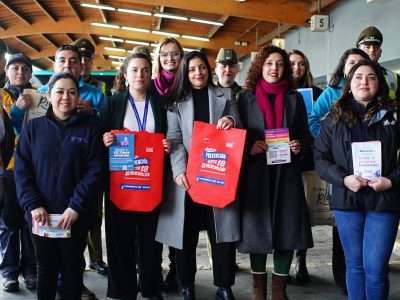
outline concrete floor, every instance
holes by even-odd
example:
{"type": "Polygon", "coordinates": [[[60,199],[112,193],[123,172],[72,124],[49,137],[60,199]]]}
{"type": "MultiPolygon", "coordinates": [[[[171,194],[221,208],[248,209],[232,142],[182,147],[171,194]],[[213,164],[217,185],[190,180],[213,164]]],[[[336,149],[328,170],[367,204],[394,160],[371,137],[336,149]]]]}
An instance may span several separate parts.
{"type": "MultiPolygon", "coordinates": [[[[331,269],[331,227],[325,226],[321,226],[313,228],[315,248],[309,250],[307,258],[309,272],[311,276],[311,280],[309,284],[305,285],[289,285],[287,291],[288,295],[291,300],[320,300],[347,299],[335,285],[333,279],[331,269]]],[[[207,254],[205,239],[205,235],[201,234],[198,250],[198,270],[196,280],[196,292],[198,300],[203,300],[214,299],[215,288],[212,284],[212,272],[207,254]]],[[[251,278],[248,255],[237,254],[237,262],[240,268],[236,277],[236,281],[233,290],[237,300],[251,299],[251,278]]],[[[389,299],[400,299],[400,243],[397,242],[390,263],[390,273],[391,287],[389,299]]],[[[97,299],[106,299],[107,281],[107,276],[103,276],[87,269],[84,275],[84,281],[87,287],[96,293],[97,299]]],[[[0,288],[0,299],[5,300],[28,299],[36,299],[35,293],[27,290],[20,277],[20,291],[17,293],[9,293],[3,292],[0,288]]],[[[164,299],[169,300],[181,299],[180,291],[164,293],[164,299]]],[[[166,274],[168,258],[165,258],[163,266],[166,274]]],[[[268,260],[268,269],[272,270],[271,257],[268,260]]],[[[268,282],[270,287],[270,272],[268,282]]],[[[139,294],[138,299],[144,299],[139,294]]],[[[168,255],[164,250],[164,256],[168,255]]]]}

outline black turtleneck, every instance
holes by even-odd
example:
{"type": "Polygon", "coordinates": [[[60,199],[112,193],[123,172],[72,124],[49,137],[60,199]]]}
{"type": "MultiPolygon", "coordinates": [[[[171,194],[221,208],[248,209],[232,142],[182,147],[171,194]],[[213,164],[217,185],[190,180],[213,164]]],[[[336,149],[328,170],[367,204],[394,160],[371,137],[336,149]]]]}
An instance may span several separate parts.
{"type": "Polygon", "coordinates": [[[192,92],[194,104],[194,119],[195,121],[199,121],[207,123],[210,121],[209,106],[208,86],[205,87],[201,89],[192,89],[192,92]]]}

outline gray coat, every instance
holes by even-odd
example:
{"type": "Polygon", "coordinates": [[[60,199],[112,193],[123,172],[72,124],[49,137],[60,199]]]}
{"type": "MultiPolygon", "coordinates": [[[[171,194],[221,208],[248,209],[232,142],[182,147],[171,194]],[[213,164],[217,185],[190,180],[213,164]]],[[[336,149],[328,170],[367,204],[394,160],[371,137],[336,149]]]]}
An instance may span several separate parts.
{"type": "MultiPolygon", "coordinates": [[[[192,95],[183,102],[177,103],[175,112],[167,111],[167,137],[172,143],[172,150],[170,156],[172,170],[166,170],[165,192],[165,196],[161,205],[158,226],[156,236],[156,240],[160,242],[179,249],[183,249],[183,238],[185,215],[185,202],[186,192],[175,183],[174,178],[180,174],[186,172],[188,152],[191,142],[194,120],[194,105],[192,95]]],[[[238,203],[235,201],[223,208],[213,208],[217,242],[231,242],[239,240],[240,233],[238,203]]],[[[229,115],[235,120],[235,127],[241,127],[236,100],[231,100],[231,89],[209,86],[208,89],[210,117],[210,123],[216,124],[221,117],[229,115]]]]}
{"type": "Polygon", "coordinates": [[[310,147],[311,137],[308,127],[306,109],[300,94],[293,91],[285,95],[284,104],[284,113],[283,128],[289,128],[290,140],[299,140],[301,144],[301,152],[296,156],[292,154],[291,163],[274,166],[267,166],[265,153],[252,156],[249,151],[256,140],[265,140],[265,120],[259,108],[255,95],[250,92],[242,94],[239,99],[239,110],[244,127],[247,131],[246,143],[240,183],[240,203],[242,216],[242,238],[238,245],[239,251],[243,253],[271,253],[273,249],[291,250],[298,249],[306,249],[313,246],[312,237],[300,168],[300,161],[306,150],[310,147]]]}

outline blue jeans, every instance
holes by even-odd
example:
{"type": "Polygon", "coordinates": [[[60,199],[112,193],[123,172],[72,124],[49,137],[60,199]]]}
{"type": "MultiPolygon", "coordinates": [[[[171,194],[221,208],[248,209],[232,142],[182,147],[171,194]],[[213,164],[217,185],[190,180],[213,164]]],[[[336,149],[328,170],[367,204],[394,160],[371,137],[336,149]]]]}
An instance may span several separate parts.
{"type": "Polygon", "coordinates": [[[388,263],[391,255],[397,232],[399,221],[399,213],[386,212],[334,210],[335,218],[345,255],[346,265],[346,281],[350,300],[359,300],[370,299],[376,300],[387,299],[389,290],[388,263]]]}

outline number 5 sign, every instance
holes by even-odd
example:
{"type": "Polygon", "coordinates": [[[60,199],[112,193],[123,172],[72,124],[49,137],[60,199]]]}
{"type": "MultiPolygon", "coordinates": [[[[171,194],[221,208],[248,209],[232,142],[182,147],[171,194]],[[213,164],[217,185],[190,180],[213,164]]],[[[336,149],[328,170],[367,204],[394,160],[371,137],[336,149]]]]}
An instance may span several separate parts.
{"type": "Polygon", "coordinates": [[[327,15],[313,15],[311,18],[310,31],[320,32],[324,32],[328,30],[329,28],[329,16],[327,15]]]}

